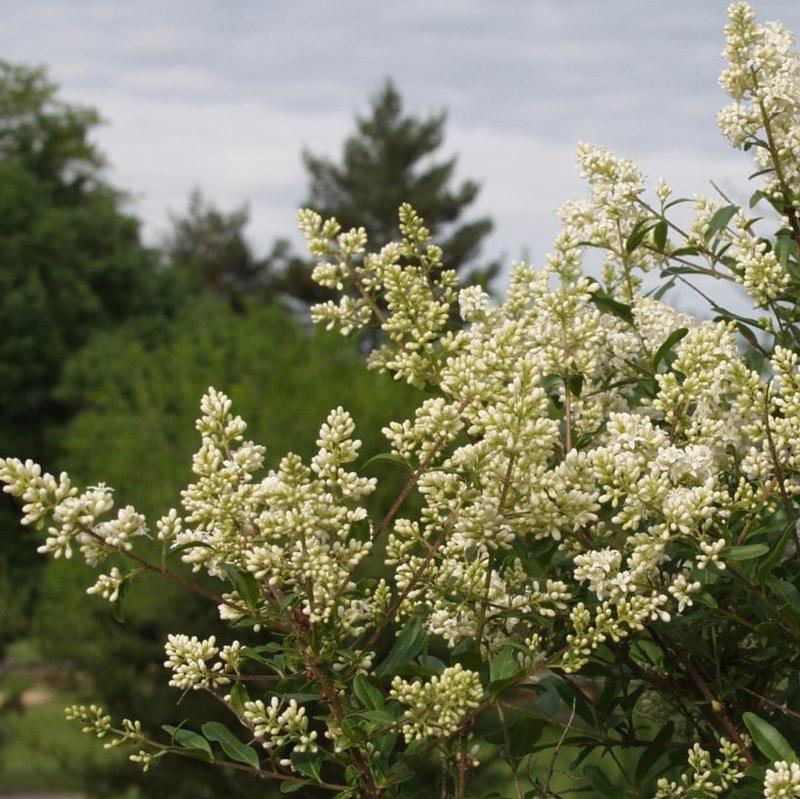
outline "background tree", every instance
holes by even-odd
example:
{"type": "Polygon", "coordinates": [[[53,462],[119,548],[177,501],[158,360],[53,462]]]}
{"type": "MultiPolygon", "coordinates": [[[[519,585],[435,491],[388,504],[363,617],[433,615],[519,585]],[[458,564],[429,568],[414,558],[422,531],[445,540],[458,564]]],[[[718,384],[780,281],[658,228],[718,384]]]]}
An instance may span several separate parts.
{"type": "MultiPolygon", "coordinates": [[[[387,80],[372,100],[369,116],[356,116],[355,130],[344,142],[339,163],[307,150],[302,155],[309,177],[308,195],[304,205],[318,211],[324,218],[335,216],[344,229],[364,225],[374,246],[379,247],[399,236],[397,208],[406,201],[424,217],[434,239],[444,250],[444,263],[447,267],[471,273],[472,278],[487,284],[498,271],[499,262],[479,263],[481,244],[493,228],[492,220],[485,216],[465,223],[461,218],[480,193],[479,183],[468,179],[454,186],[457,156],[438,161],[434,158],[444,143],[446,112],[419,118],[405,112],[401,96],[391,80],[387,80]]],[[[297,263],[286,274],[291,278],[283,290],[309,301],[319,301],[319,288],[310,279],[309,270],[302,270],[297,263]]]]}
{"type": "MultiPolygon", "coordinates": [[[[140,244],[138,221],[124,211],[124,196],[106,184],[103,174],[104,159],[89,137],[100,120],[95,110],[65,103],[43,69],[16,66],[0,60],[0,316],[3,332],[0,342],[0,452],[20,451],[26,457],[53,457],[51,431],[64,417],[64,408],[55,391],[66,355],[80,347],[95,330],[108,328],[130,316],[150,314],[170,302],[153,254],[140,244]]],[[[33,559],[28,548],[18,546],[19,535],[4,497],[0,504],[0,630],[0,645],[16,633],[25,617],[20,604],[27,591],[18,581],[12,591],[10,582],[29,568],[33,559]]]]}
{"type": "Polygon", "coordinates": [[[229,297],[235,308],[241,308],[245,297],[262,293],[267,281],[269,265],[257,259],[244,233],[249,221],[249,211],[246,205],[226,213],[204,198],[200,190],[196,189],[191,193],[186,215],[171,215],[172,229],[164,244],[163,253],[168,263],[180,273],[187,282],[186,289],[191,292],[209,291],[229,297]]]}

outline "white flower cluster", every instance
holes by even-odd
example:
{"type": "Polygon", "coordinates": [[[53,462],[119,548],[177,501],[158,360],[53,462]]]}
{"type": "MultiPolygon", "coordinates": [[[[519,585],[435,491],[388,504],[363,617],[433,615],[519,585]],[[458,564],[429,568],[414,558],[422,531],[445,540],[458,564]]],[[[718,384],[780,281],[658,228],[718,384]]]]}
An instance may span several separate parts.
{"type": "MultiPolygon", "coordinates": [[[[278,697],[273,696],[267,706],[260,700],[245,702],[243,715],[244,719],[252,728],[254,735],[268,751],[277,750],[291,744],[291,752],[317,752],[317,731],[308,730],[308,718],[305,707],[300,706],[294,698],[285,705],[278,697]]],[[[282,758],[281,765],[291,766],[291,758],[282,758]]]]}
{"type": "Polygon", "coordinates": [[[780,162],[777,169],[767,148],[753,147],[758,170],[770,170],[765,189],[782,197],[784,190],[783,182],[795,195],[800,189],[800,61],[794,47],[794,36],[779,22],[758,25],[755,10],[748,3],[738,2],[728,8],[729,23],[726,27],[726,46],[723,53],[727,66],[720,76],[720,84],[734,101],[719,113],[718,120],[721,131],[735,147],[739,148],[760,138],[768,138],[780,162]]]}
{"type": "Polygon", "coordinates": [[[780,761],[773,764],[771,768],[767,769],[764,781],[764,799],[800,799],[800,764],[780,761]]]}
{"type": "Polygon", "coordinates": [[[228,683],[230,679],[224,674],[228,669],[228,665],[235,666],[237,660],[230,653],[239,649],[238,641],[226,648],[224,652],[216,662],[209,664],[220,652],[214,636],[201,640],[194,636],[190,637],[183,634],[170,634],[164,648],[167,656],[164,666],[173,672],[169,685],[184,690],[212,689],[228,683]]]}
{"type": "Polygon", "coordinates": [[[112,603],[117,600],[124,578],[119,570],[116,566],[111,569],[109,574],[101,574],[98,578],[95,584],[87,589],[87,594],[96,594],[112,603]]]}
{"type": "Polygon", "coordinates": [[[748,220],[740,212],[736,218],[738,229],[727,252],[736,260],[739,269],[738,278],[758,307],[765,306],[778,297],[788,286],[789,278],[788,274],[767,242],[759,239],[749,228],[748,220]]]}
{"type": "MultiPolygon", "coordinates": [[[[363,613],[355,613],[349,594],[353,588],[348,577],[369,550],[370,543],[353,536],[353,526],[366,519],[366,511],[357,504],[374,490],[375,482],[345,468],[357,458],[360,442],[353,439],[354,425],[351,416],[340,407],[332,411],[319,431],[318,452],[307,467],[296,454],[285,455],[276,471],[257,481],[254,474],[262,467],[264,448],[243,439],[246,426],[239,416],[232,416],[230,399],[211,388],[203,400],[198,427],[204,438],[192,465],[199,479],[182,493],[187,516],[182,520],[173,510],[159,522],[159,536],[172,541],[173,548],[186,548],[183,558],[197,570],[203,567],[212,575],[222,576],[228,564],[251,572],[264,587],[265,594],[274,597],[280,591],[293,590],[302,595],[303,610],[310,622],[328,621],[334,615],[353,620],[356,630],[358,618],[374,616],[374,602],[368,609],[362,600],[358,604],[363,613]]],[[[237,615],[226,609],[226,617],[237,615]]]]}
{"type": "Polygon", "coordinates": [[[457,665],[443,669],[441,674],[424,683],[419,680],[409,683],[398,676],[393,679],[390,696],[406,706],[403,717],[402,731],[406,742],[427,738],[447,737],[453,734],[463,722],[469,712],[479,705],[483,692],[478,674],[457,665]]]}
{"type": "Polygon", "coordinates": [[[442,249],[430,242],[430,234],[417,214],[408,204],[400,208],[401,243],[389,243],[379,253],[366,254],[367,237],[363,227],[342,233],[335,219],[324,221],[321,216],[310,210],[300,211],[297,224],[305,237],[311,254],[322,258],[311,275],[322,286],[344,292],[338,303],[331,301],[314,306],[311,311],[313,321],[327,325],[327,329],[338,328],[344,335],[368,325],[374,315],[382,322],[382,329],[393,345],[376,349],[369,357],[373,366],[393,371],[397,377],[422,388],[435,375],[442,349],[447,350],[445,331],[457,300],[455,271],[442,268],[442,249]]]}
{"type": "Polygon", "coordinates": [[[119,510],[116,519],[99,521],[113,506],[112,492],[103,484],[89,488],[81,494],[71,484],[68,476],[62,472],[58,479],[47,473],[42,473],[41,467],[29,460],[24,462],[15,458],[0,459],[0,482],[5,482],[4,491],[24,502],[22,524],[42,525],[46,517],[50,517],[52,525],[48,527],[45,543],[37,549],[41,553],[70,559],[73,552],[73,544],[77,543],[87,563],[94,567],[103,561],[111,551],[127,552],[132,548],[134,538],[148,535],[144,517],[129,506],[119,510]]]}
{"type": "Polygon", "coordinates": [[[692,772],[681,775],[680,782],[671,782],[665,778],[658,779],[658,788],[655,799],[677,799],[702,798],[715,799],[729,789],[743,778],[746,761],[742,758],[740,746],[721,737],[719,756],[715,759],[698,744],[694,744],[688,755],[688,761],[692,772]]]}
{"type": "Polygon", "coordinates": [[[81,722],[84,726],[80,729],[83,733],[96,735],[99,739],[107,736],[111,730],[112,724],[112,720],[110,715],[106,714],[103,708],[94,704],[88,706],[75,704],[65,708],[65,718],[69,721],[76,721],[81,722]]]}
{"type": "MultiPolygon", "coordinates": [[[[105,713],[104,709],[97,705],[76,705],[65,707],[65,716],[68,721],[76,721],[82,724],[81,732],[88,734],[92,734],[99,738],[111,737],[104,745],[104,749],[112,749],[122,745],[132,743],[137,744],[148,743],[143,735],[141,722],[137,720],[122,719],[120,728],[113,728],[111,716],[105,713]]],[[[130,755],[129,760],[139,765],[146,772],[153,760],[163,754],[141,750],[136,753],[130,755]]]]}

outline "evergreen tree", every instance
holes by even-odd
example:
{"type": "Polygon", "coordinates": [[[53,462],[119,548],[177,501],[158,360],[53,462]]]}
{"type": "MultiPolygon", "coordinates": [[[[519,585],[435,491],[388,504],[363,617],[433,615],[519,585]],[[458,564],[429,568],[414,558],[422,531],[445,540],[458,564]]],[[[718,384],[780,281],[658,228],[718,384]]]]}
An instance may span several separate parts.
{"type": "Polygon", "coordinates": [[[0,63],[0,317],[4,321],[0,348],[0,451],[17,451],[32,457],[49,456],[47,439],[51,425],[61,419],[63,410],[54,393],[66,355],[82,345],[94,330],[110,326],[131,315],[149,313],[160,296],[155,257],[140,244],[138,221],[123,211],[124,197],[105,182],[103,174],[104,159],[89,139],[100,118],[95,110],[64,103],[43,69],[0,63]]]}
{"type": "Polygon", "coordinates": [[[199,189],[195,189],[190,196],[187,212],[182,216],[171,215],[172,229],[166,240],[164,250],[169,263],[184,277],[188,292],[209,291],[229,297],[234,307],[240,308],[244,297],[262,294],[268,279],[269,264],[256,258],[244,232],[249,220],[249,210],[245,205],[230,212],[222,211],[204,198],[199,189]]]}
{"type": "Polygon", "coordinates": [[[370,117],[356,117],[356,131],[344,143],[340,165],[306,151],[303,158],[310,177],[308,204],[324,216],[335,216],[345,228],[361,224],[366,227],[374,245],[381,246],[399,235],[397,211],[403,202],[410,203],[420,214],[443,249],[447,266],[458,270],[475,265],[481,243],[494,227],[487,217],[459,224],[462,214],[476,199],[480,189],[476,182],[469,179],[453,187],[457,157],[435,162],[430,160],[444,143],[445,112],[422,119],[404,113],[402,98],[390,79],[373,98],[370,117]]]}
{"type": "MultiPolygon", "coordinates": [[[[425,219],[435,241],[444,249],[444,262],[447,267],[462,271],[483,283],[488,283],[498,270],[498,263],[479,264],[481,245],[494,226],[488,217],[462,222],[462,216],[477,197],[480,189],[478,183],[469,179],[455,185],[456,157],[434,160],[444,141],[446,116],[444,112],[421,118],[405,113],[401,95],[389,79],[372,99],[370,115],[356,117],[355,131],[345,140],[339,163],[305,150],[303,158],[310,180],[306,205],[326,217],[333,216],[346,228],[362,225],[366,228],[373,246],[378,247],[398,237],[398,207],[408,201],[425,219]]],[[[318,301],[320,289],[311,282],[308,267],[303,271],[295,261],[292,271],[285,271],[283,291],[308,301],[318,301]]]]}

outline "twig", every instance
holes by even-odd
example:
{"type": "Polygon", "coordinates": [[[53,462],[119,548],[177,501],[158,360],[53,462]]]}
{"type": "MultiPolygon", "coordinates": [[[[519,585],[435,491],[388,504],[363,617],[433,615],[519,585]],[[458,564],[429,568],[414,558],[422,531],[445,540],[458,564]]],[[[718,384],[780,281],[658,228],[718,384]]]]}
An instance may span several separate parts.
{"type": "Polygon", "coordinates": [[[511,744],[508,730],[505,718],[500,702],[496,700],[495,705],[502,730],[508,758],[511,768],[513,782],[518,799],[524,799],[524,795],[517,774],[517,770],[513,764],[511,753],[511,744]]]}
{"type": "Polygon", "coordinates": [[[571,713],[552,755],[549,766],[542,789],[542,798],[546,799],[550,791],[550,785],[554,771],[557,758],[565,739],[574,719],[576,710],[576,699],[573,698],[571,713]]]}
{"type": "Polygon", "coordinates": [[[741,689],[757,698],[762,702],[776,709],[786,715],[800,719],[800,713],[791,709],[784,703],[782,704],[774,701],[745,687],[741,689]]]}

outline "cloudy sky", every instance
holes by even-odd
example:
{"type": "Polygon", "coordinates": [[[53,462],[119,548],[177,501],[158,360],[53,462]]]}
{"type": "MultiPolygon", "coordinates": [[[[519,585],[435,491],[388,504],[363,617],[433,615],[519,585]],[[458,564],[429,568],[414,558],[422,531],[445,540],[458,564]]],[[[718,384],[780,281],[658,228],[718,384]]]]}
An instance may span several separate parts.
{"type": "MultiPolygon", "coordinates": [[[[458,0],[382,2],[378,0],[129,0],[0,0],[0,57],[18,62],[47,64],[68,99],[96,106],[108,122],[97,137],[110,160],[114,182],[129,191],[151,241],[165,231],[168,210],[181,210],[193,185],[225,208],[248,202],[251,209],[250,237],[260,250],[294,229],[294,212],[306,189],[300,148],[336,155],[356,113],[366,111],[368,98],[388,75],[394,77],[410,109],[419,113],[449,109],[447,151],[460,153],[461,176],[477,178],[484,186],[477,211],[491,213],[497,225],[488,249],[511,259],[526,249],[540,262],[557,230],[556,205],[583,190],[574,168],[574,145],[579,140],[600,143],[637,160],[652,178],[665,177],[682,193],[710,192],[709,177],[741,198],[749,164],[748,157],[730,150],[717,131],[713,117],[725,98],[717,87],[726,3],[715,0],[458,0]]],[[[767,0],[755,3],[761,19],[779,19],[800,31],[800,4],[793,0],[767,0]]]]}

